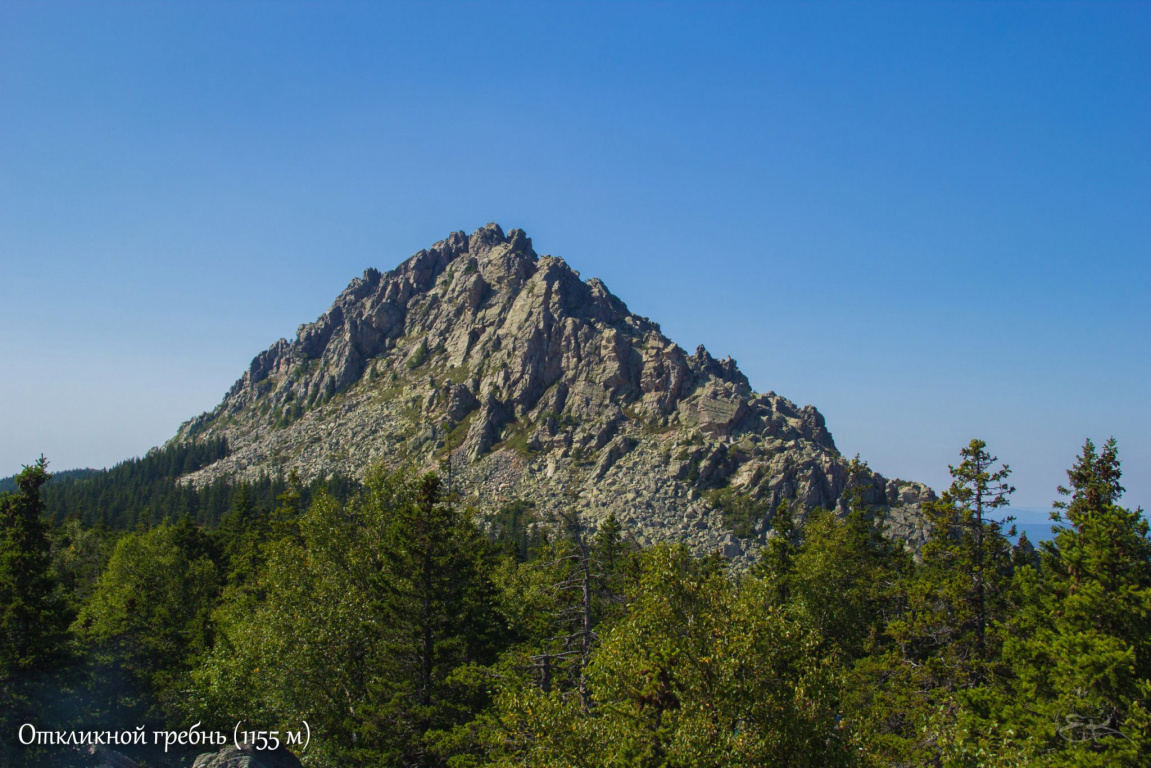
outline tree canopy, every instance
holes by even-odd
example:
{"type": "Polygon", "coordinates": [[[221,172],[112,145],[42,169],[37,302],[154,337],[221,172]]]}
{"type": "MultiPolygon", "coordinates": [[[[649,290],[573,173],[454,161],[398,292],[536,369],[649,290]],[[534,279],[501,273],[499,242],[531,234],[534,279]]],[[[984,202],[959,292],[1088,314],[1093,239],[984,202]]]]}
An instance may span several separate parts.
{"type": "MultiPolygon", "coordinates": [[[[1009,471],[976,439],[961,450],[951,486],[925,509],[931,532],[919,551],[889,537],[885,508],[864,503],[866,465],[852,462],[844,510],[808,510],[788,499],[774,511],[758,564],[741,571],[717,553],[698,557],[679,545],[641,547],[612,516],[599,520],[566,511],[543,520],[530,500],[511,501],[486,520],[432,475],[372,468],[361,484],[305,484],[296,476],[258,483],[228,483],[228,505],[212,517],[140,515],[129,529],[52,513],[45,503],[46,462],[36,462],[17,477],[17,493],[0,494],[0,622],[5,728],[21,718],[51,718],[58,728],[179,726],[196,722],[228,733],[239,720],[266,730],[310,728],[309,766],[1011,766],[1142,766],[1151,752],[1151,544],[1143,511],[1123,507],[1118,447],[1085,443],[1054,508],[1056,535],[1036,549],[1001,516],[1010,493],[1009,471]]],[[[4,744],[4,765],[62,764],[78,758],[4,744]]],[[[133,753],[147,765],[181,756],[133,753]]]]}

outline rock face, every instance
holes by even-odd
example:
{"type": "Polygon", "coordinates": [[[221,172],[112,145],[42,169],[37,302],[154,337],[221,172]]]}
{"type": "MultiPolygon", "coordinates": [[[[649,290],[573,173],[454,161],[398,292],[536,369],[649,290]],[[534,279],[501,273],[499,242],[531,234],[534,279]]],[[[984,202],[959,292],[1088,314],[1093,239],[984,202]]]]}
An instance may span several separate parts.
{"type": "Polygon", "coordinates": [[[584,280],[559,257],[537,255],[526,233],[489,224],[469,236],[459,231],[386,273],[368,268],[316,322],[300,326],[295,341],[280,340],[258,355],[217,408],[183,424],[174,441],[226,436],[233,453],[189,478],[199,484],[222,474],[252,478],[263,472],[297,470],[305,479],[338,471],[359,476],[374,462],[442,468],[450,461],[454,486],[487,514],[514,500],[534,501],[542,519],[560,505],[582,509],[591,527],[612,511],[639,541],[683,540],[699,551],[721,550],[733,557],[750,556],[763,539],[770,511],[783,499],[795,499],[805,508],[845,509],[844,489],[858,486],[868,503],[890,507],[891,533],[916,544],[923,534],[918,505],[932,495],[925,485],[886,479],[869,471],[852,479],[819,412],[772,393],[756,393],[732,359],[716,360],[701,346],[691,356],[663,335],[656,323],[634,314],[597,279],[584,280]],[[765,511],[751,536],[733,540],[712,491],[723,487],[765,511]]]}
{"type": "Polygon", "coordinates": [[[216,753],[205,753],[198,756],[192,764],[192,768],[303,768],[301,762],[290,752],[282,748],[274,750],[259,751],[246,747],[238,750],[235,746],[228,746],[216,753]]]}
{"type": "Polygon", "coordinates": [[[102,745],[91,745],[85,749],[87,754],[94,757],[97,761],[94,765],[94,768],[139,768],[139,764],[126,756],[116,751],[109,749],[102,745]]]}

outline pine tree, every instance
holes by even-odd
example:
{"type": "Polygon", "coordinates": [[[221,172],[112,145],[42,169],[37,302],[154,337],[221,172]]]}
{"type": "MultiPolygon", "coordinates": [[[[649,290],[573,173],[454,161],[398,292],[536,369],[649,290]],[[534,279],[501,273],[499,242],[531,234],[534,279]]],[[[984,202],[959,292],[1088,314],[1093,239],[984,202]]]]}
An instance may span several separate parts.
{"type": "Polygon", "coordinates": [[[601,622],[620,613],[632,554],[621,536],[621,527],[614,515],[609,515],[590,538],[579,514],[559,511],[557,523],[563,534],[553,543],[540,548],[540,557],[522,569],[536,571],[534,600],[544,604],[549,617],[542,632],[535,638],[530,658],[539,676],[539,687],[546,693],[556,692],[563,697],[573,690],[584,708],[588,703],[586,670],[591,654],[599,639],[598,627],[601,622]]]}
{"type": "Polygon", "coordinates": [[[289,473],[285,489],[276,499],[276,506],[270,518],[270,535],[273,540],[279,540],[287,538],[297,539],[299,535],[299,519],[302,513],[303,489],[303,484],[296,469],[292,469],[289,473]]]}
{"type": "Polygon", "coordinates": [[[622,526],[612,512],[600,525],[592,539],[590,550],[593,566],[595,595],[594,620],[596,624],[618,616],[623,612],[624,595],[639,577],[637,560],[638,546],[635,542],[624,537],[622,526]]]}

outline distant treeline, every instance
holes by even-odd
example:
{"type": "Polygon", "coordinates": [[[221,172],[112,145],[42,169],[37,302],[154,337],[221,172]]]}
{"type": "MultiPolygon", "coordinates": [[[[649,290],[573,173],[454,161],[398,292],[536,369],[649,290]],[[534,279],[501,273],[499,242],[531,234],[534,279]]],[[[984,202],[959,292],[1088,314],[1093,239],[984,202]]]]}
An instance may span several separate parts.
{"type": "MultiPolygon", "coordinates": [[[[68,470],[54,471],[49,479],[48,484],[60,483],[66,480],[83,478],[99,474],[106,471],[90,468],[77,468],[68,470]]],[[[3,478],[0,478],[0,493],[16,493],[18,489],[15,475],[3,478]]]]}
{"type": "MultiPolygon", "coordinates": [[[[58,523],[67,520],[79,520],[85,527],[101,526],[116,530],[128,530],[186,518],[197,524],[214,528],[234,505],[237,492],[243,486],[248,504],[269,513],[275,505],[276,498],[288,488],[289,478],[282,473],[262,475],[254,481],[237,481],[226,475],[196,486],[179,479],[228,456],[229,449],[226,439],[222,438],[169,445],[151,450],[144,457],[130,459],[105,470],[83,469],[54,473],[41,491],[48,516],[58,523]]],[[[354,480],[337,474],[315,480],[300,489],[306,504],[321,487],[339,499],[346,499],[356,486],[354,480]]],[[[0,491],[16,492],[16,484],[14,476],[0,481],[0,491]]]]}

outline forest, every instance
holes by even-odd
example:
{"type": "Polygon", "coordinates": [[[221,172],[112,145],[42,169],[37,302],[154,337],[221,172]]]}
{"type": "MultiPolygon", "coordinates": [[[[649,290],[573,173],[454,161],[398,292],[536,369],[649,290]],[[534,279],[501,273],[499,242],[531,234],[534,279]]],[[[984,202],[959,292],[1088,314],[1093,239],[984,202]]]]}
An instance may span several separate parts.
{"type": "MultiPolygon", "coordinates": [[[[19,743],[21,725],[56,731],[201,728],[311,731],[307,750],[294,750],[308,766],[1146,766],[1151,761],[1151,542],[1143,510],[1125,508],[1117,444],[1085,442],[1053,507],[1054,538],[1034,547],[1001,520],[1011,493],[1009,470],[977,439],[960,451],[951,486],[926,508],[930,537],[917,553],[885,536],[883,509],[867,507],[851,483],[846,515],[784,503],[774,510],[763,557],[747,571],[735,570],[721,555],[695,556],[681,545],[639,547],[611,516],[597,525],[572,513],[544,521],[525,498],[482,520],[438,475],[374,468],[359,482],[337,477],[305,485],[295,474],[246,483],[181,484],[177,478],[226,454],[226,443],[168,447],[109,470],[52,480],[43,457],[25,468],[0,497],[0,760],[3,766],[90,765],[93,758],[77,748],[19,743]]],[[[205,748],[122,747],[141,766],[185,766],[205,748]]],[[[852,477],[862,477],[866,466],[856,458],[852,477]]]]}

